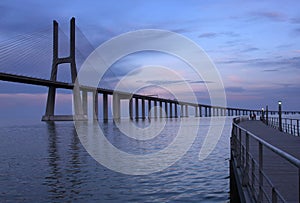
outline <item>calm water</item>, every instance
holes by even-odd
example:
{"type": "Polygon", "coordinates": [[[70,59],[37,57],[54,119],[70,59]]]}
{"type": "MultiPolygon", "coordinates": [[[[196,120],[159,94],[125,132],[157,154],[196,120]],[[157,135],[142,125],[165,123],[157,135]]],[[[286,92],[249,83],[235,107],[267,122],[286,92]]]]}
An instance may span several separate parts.
{"type": "MultiPolygon", "coordinates": [[[[211,154],[203,161],[199,161],[198,156],[201,145],[209,126],[209,119],[201,117],[200,128],[197,138],[187,153],[176,163],[165,170],[148,175],[125,175],[106,168],[93,159],[86,151],[79,140],[72,122],[58,122],[54,124],[42,123],[35,125],[2,127],[0,137],[0,152],[1,156],[0,167],[0,200],[6,202],[228,202],[229,194],[229,141],[231,125],[231,118],[228,118],[222,135],[217,145],[211,154]]],[[[180,119],[170,119],[158,138],[152,139],[150,143],[146,141],[137,141],[121,134],[111,120],[106,124],[100,123],[101,127],[107,134],[107,139],[115,146],[125,151],[136,153],[141,150],[148,153],[165,148],[172,140],[180,123],[180,119]]],[[[144,122],[140,121],[134,124],[143,127],[150,125],[148,121],[144,122]]],[[[195,125],[195,118],[185,118],[191,125],[195,125]]]]}

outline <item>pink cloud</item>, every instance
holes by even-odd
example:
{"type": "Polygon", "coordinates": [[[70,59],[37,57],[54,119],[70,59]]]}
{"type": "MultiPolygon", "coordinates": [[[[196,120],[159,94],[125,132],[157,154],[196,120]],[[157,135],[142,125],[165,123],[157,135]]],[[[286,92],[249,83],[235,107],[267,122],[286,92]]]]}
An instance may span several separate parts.
{"type": "Polygon", "coordinates": [[[229,81],[235,83],[242,83],[243,81],[243,79],[236,75],[232,75],[228,76],[229,81]]]}

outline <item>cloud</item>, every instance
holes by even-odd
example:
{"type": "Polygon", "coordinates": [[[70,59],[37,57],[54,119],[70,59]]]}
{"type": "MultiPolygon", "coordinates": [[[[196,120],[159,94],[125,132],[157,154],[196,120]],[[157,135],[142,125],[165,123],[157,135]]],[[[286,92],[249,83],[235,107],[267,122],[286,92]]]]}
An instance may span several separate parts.
{"type": "Polygon", "coordinates": [[[246,91],[244,88],[240,87],[226,87],[225,90],[227,92],[237,93],[241,93],[246,91]]]}
{"type": "Polygon", "coordinates": [[[255,47],[250,47],[248,48],[247,48],[241,51],[242,52],[246,52],[244,53],[248,52],[251,52],[259,50],[259,48],[255,47]]]}
{"type": "Polygon", "coordinates": [[[204,33],[198,36],[200,38],[213,38],[217,36],[219,34],[212,32],[207,32],[209,33],[204,33]]]}
{"type": "Polygon", "coordinates": [[[201,84],[212,83],[211,81],[207,81],[197,80],[196,81],[190,80],[151,80],[145,81],[139,80],[136,82],[140,82],[147,83],[153,85],[166,85],[179,84],[184,83],[197,84],[201,84]]]}
{"type": "Polygon", "coordinates": [[[239,35],[239,34],[229,31],[231,32],[219,32],[221,33],[211,32],[203,33],[198,36],[198,38],[214,38],[219,36],[234,37],[238,37],[239,35]]]}
{"type": "Polygon", "coordinates": [[[290,22],[296,24],[300,24],[300,17],[296,17],[298,18],[292,18],[291,17],[290,22]]]}
{"type": "Polygon", "coordinates": [[[300,35],[300,28],[297,28],[293,30],[294,32],[297,36],[300,35]]]}
{"type": "Polygon", "coordinates": [[[230,32],[232,31],[228,32],[222,32],[221,34],[225,35],[229,37],[239,37],[240,35],[234,32],[230,32]]]}
{"type": "Polygon", "coordinates": [[[263,70],[263,72],[276,72],[280,70],[277,69],[267,69],[263,70]]]}
{"type": "Polygon", "coordinates": [[[219,61],[218,63],[225,64],[243,64],[248,66],[261,67],[271,67],[273,70],[275,66],[276,67],[275,69],[285,68],[298,69],[300,68],[300,57],[289,57],[291,58],[277,57],[279,58],[267,59],[263,58],[251,59],[235,59],[223,61],[219,61]]]}
{"type": "Polygon", "coordinates": [[[190,29],[184,28],[177,28],[173,29],[169,29],[173,32],[178,33],[187,33],[191,31],[190,29]]]}
{"type": "Polygon", "coordinates": [[[199,80],[197,81],[189,81],[189,83],[191,83],[194,84],[192,83],[201,84],[213,83],[215,82],[210,81],[205,81],[199,80]]]}
{"type": "Polygon", "coordinates": [[[257,19],[265,19],[270,21],[279,22],[286,21],[287,19],[287,17],[282,13],[274,11],[258,11],[254,12],[251,12],[250,15],[257,19]]]}

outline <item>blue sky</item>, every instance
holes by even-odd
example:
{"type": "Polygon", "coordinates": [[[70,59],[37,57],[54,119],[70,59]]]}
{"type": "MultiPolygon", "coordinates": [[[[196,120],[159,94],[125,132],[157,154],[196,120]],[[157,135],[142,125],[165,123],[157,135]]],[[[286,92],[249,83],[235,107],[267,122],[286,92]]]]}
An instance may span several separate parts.
{"type": "MultiPolygon", "coordinates": [[[[215,64],[221,75],[225,86],[228,105],[235,107],[246,107],[258,109],[268,104],[272,109],[276,109],[277,100],[282,100],[285,110],[299,110],[300,88],[300,1],[295,0],[279,1],[241,1],[236,0],[220,1],[157,1],[137,1],[133,0],[113,1],[81,1],[77,0],[53,1],[33,1],[1,0],[0,5],[0,25],[1,29],[0,42],[25,34],[47,29],[51,32],[52,20],[56,19],[60,23],[63,30],[68,36],[68,21],[72,16],[76,17],[77,25],[90,44],[89,48],[80,50],[86,55],[94,48],[109,39],[123,33],[140,29],[161,29],[173,31],[183,35],[195,42],[204,49],[215,64]]],[[[0,106],[1,120],[8,114],[16,115],[22,103],[23,108],[21,115],[28,116],[29,112],[36,117],[41,116],[44,112],[46,88],[1,82],[0,87],[1,106],[0,106]]],[[[205,90],[205,83],[196,83],[197,78],[193,78],[193,73],[176,62],[168,56],[147,53],[142,55],[126,57],[121,63],[125,64],[122,70],[112,66],[111,73],[108,77],[116,79],[131,70],[128,66],[135,68],[142,65],[149,65],[150,61],[155,58],[156,63],[162,62],[170,66],[185,77],[187,81],[193,81],[193,88],[198,90],[200,103],[210,103],[205,90]]],[[[27,73],[40,74],[45,78],[50,71],[50,63],[46,71],[29,68],[21,71],[27,73]]],[[[40,65],[35,56],[29,55],[25,62],[40,65]]],[[[61,108],[68,104],[61,96],[61,108]]],[[[140,77],[134,81],[137,85],[144,79],[140,77]]],[[[9,70],[0,68],[1,71],[9,72],[9,70]]],[[[67,92],[61,91],[62,95],[67,92]]],[[[1,66],[6,63],[2,61],[1,66]]]]}

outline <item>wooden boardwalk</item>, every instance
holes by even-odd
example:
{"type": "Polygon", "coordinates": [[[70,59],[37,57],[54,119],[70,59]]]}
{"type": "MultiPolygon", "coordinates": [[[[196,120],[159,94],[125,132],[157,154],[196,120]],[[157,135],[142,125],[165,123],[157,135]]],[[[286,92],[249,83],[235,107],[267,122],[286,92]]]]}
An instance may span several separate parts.
{"type": "MultiPolygon", "coordinates": [[[[275,188],[277,193],[275,199],[278,199],[278,202],[282,202],[279,196],[280,194],[286,202],[299,202],[299,169],[294,165],[266,147],[263,147],[263,165],[262,170],[265,176],[263,182],[263,189],[265,193],[263,196],[263,202],[272,202],[272,196],[275,188]],[[271,184],[269,184],[267,179],[270,179],[271,184]]],[[[241,127],[241,144],[245,147],[241,153],[242,166],[243,170],[241,171],[245,171],[246,165],[247,153],[245,153],[246,145],[246,134],[245,130],[279,149],[300,160],[300,138],[280,131],[264,124],[262,121],[252,121],[248,120],[238,123],[238,126],[241,127]]],[[[259,172],[258,168],[259,158],[259,142],[251,136],[249,136],[249,151],[248,172],[242,175],[241,180],[245,180],[246,175],[248,182],[245,187],[248,187],[250,202],[256,202],[258,198],[259,188],[258,184],[259,180],[259,172]]]]}

